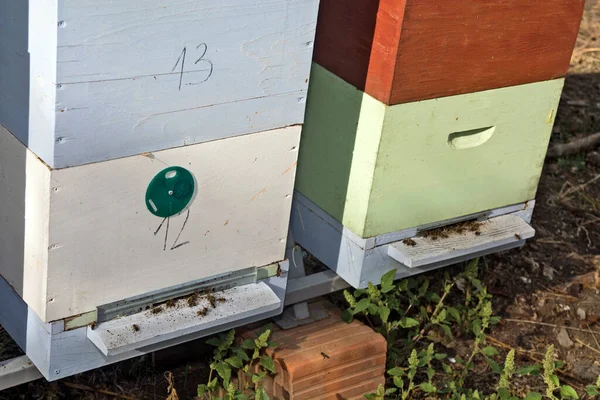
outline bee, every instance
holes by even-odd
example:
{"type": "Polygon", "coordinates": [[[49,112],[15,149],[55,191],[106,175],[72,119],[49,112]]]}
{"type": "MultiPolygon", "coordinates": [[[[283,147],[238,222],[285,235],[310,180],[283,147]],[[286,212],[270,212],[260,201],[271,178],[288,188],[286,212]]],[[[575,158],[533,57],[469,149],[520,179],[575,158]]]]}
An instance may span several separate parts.
{"type": "Polygon", "coordinates": [[[139,326],[135,324],[132,325],[132,330],[135,332],[139,332],[140,330],[139,326]]]}
{"type": "Polygon", "coordinates": [[[521,236],[518,234],[516,234],[514,235],[517,240],[521,240],[521,236]]]}
{"type": "Polygon", "coordinates": [[[205,316],[208,312],[208,307],[204,307],[204,308],[198,311],[197,310],[197,315],[201,317],[205,316]]]}
{"type": "Polygon", "coordinates": [[[406,245],[412,247],[416,246],[417,243],[413,240],[409,238],[402,240],[402,242],[406,245]]]}
{"type": "Polygon", "coordinates": [[[207,297],[208,300],[212,308],[216,308],[216,299],[212,294],[208,294],[207,297]]]}
{"type": "Polygon", "coordinates": [[[324,360],[325,359],[330,359],[330,358],[326,353],[322,352],[320,353],[324,360]]]}
{"type": "Polygon", "coordinates": [[[276,273],[276,276],[279,277],[283,276],[283,271],[281,267],[282,266],[278,266],[276,273]]]}

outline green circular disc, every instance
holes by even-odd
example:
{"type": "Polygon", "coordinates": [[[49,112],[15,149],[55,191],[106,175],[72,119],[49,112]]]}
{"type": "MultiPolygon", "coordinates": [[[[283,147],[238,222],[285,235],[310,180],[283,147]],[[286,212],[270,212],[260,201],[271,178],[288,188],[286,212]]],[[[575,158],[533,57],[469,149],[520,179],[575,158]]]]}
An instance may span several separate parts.
{"type": "Polygon", "coordinates": [[[194,179],[191,173],[183,167],[169,167],[158,173],[152,180],[147,188],[145,200],[148,210],[156,216],[166,218],[177,214],[184,210],[190,203],[193,197],[195,189],[194,179]]]}

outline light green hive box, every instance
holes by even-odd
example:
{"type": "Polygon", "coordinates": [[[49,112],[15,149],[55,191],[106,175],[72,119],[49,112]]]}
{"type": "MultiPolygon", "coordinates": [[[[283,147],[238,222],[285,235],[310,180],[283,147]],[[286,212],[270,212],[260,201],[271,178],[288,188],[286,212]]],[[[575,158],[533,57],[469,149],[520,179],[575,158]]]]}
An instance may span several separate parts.
{"type": "Polygon", "coordinates": [[[531,200],[535,195],[564,81],[561,79],[392,106],[388,106],[357,89],[318,65],[313,63],[305,124],[302,134],[296,189],[338,221],[358,235],[365,238],[531,200]]]}

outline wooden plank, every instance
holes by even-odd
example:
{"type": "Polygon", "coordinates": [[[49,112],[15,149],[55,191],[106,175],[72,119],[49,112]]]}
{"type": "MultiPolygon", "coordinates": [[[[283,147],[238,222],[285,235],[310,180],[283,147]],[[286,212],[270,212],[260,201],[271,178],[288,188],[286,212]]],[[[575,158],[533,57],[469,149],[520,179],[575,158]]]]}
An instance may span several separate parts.
{"type": "Polygon", "coordinates": [[[312,82],[307,107],[306,123],[303,130],[296,189],[361,238],[368,238],[525,202],[534,199],[564,80],[560,79],[418,102],[389,106],[358,90],[327,70],[315,64],[312,71],[312,82]],[[478,146],[463,148],[451,139],[470,134],[476,137],[478,146]],[[493,126],[493,132],[480,141],[478,135],[489,132],[493,126]]]}
{"type": "Polygon", "coordinates": [[[403,0],[357,1],[341,5],[337,0],[321,0],[315,47],[315,61],[353,85],[381,101],[390,105],[518,85],[562,77],[567,73],[583,10],[584,0],[518,0],[466,1],[449,5],[443,0],[403,0]]]}
{"type": "Polygon", "coordinates": [[[519,242],[533,237],[535,233],[534,229],[521,218],[514,215],[506,215],[484,221],[471,223],[471,230],[459,231],[453,231],[451,226],[444,232],[443,237],[431,236],[416,236],[407,241],[396,242],[389,245],[388,254],[395,259],[410,268],[418,267],[466,256],[514,242],[519,242]]]}
{"type": "Polygon", "coordinates": [[[214,293],[215,300],[215,306],[205,297],[200,297],[197,304],[190,307],[186,299],[179,300],[171,307],[165,307],[161,313],[155,313],[151,310],[116,319],[102,323],[94,328],[89,327],[87,331],[88,338],[106,355],[115,355],[147,346],[166,340],[225,325],[235,320],[261,315],[280,308],[281,301],[265,283],[259,282],[214,293]],[[206,314],[199,316],[198,312],[206,314]]]}
{"type": "Polygon", "coordinates": [[[0,391],[29,382],[42,378],[42,375],[32,362],[26,355],[9,360],[0,362],[0,391]]]}

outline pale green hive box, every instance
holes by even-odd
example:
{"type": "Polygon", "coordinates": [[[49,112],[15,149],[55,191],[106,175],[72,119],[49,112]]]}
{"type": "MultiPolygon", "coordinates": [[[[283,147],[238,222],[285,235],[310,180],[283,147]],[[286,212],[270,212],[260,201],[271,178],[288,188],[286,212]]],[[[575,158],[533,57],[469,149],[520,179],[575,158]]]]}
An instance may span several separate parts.
{"type": "Polygon", "coordinates": [[[366,238],[489,210],[534,199],[564,81],[560,79],[412,103],[388,106],[357,89],[318,65],[313,63],[307,106],[306,120],[302,134],[296,190],[359,236],[366,238]]]}

